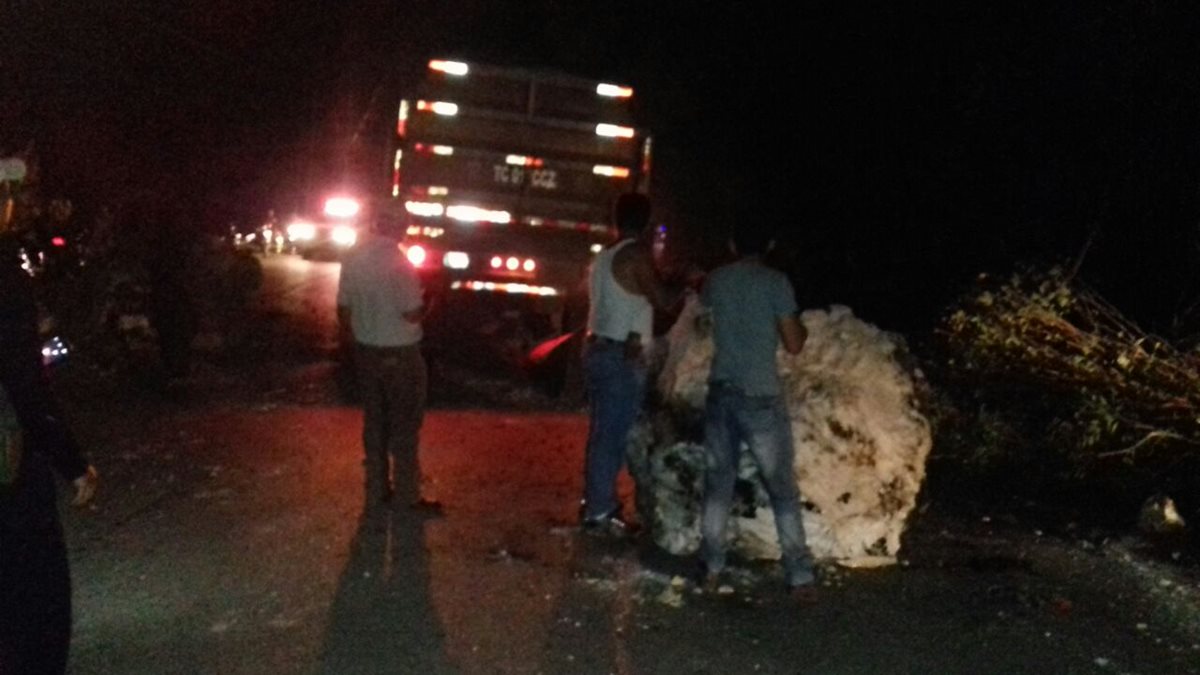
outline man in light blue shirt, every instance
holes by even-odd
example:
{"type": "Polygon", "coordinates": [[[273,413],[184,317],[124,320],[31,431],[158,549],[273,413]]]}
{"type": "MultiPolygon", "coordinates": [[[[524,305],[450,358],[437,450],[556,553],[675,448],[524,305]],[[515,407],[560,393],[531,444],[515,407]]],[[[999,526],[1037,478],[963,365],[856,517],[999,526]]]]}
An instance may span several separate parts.
{"type": "Polygon", "coordinates": [[[799,510],[799,494],[793,471],[794,446],[776,363],[776,353],[780,342],[790,354],[799,354],[808,335],[798,319],[793,289],[784,274],[764,264],[762,259],[773,243],[769,235],[753,228],[738,228],[730,245],[739,259],[712,272],[701,293],[701,302],[710,310],[715,353],[709,380],[705,429],[706,466],[701,555],[704,586],[710,590],[717,587],[726,562],[725,531],[734,494],[740,444],[745,441],[758,464],[773,508],[788,586],[796,599],[805,599],[812,594],[814,575],[799,510]]]}

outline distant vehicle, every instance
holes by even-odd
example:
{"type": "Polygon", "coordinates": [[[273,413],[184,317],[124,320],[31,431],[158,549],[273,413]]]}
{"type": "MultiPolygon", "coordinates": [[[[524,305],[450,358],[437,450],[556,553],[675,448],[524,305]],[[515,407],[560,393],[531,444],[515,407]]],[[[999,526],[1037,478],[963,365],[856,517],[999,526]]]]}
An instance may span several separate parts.
{"type": "Polygon", "coordinates": [[[454,297],[473,296],[466,304],[476,309],[483,298],[503,299],[509,313],[544,317],[539,333],[556,332],[563,327],[563,311],[582,282],[592,256],[616,238],[609,224],[612,204],[620,193],[648,190],[651,166],[651,138],[633,125],[630,107],[634,90],[626,86],[565,75],[434,59],[414,96],[399,103],[390,210],[406,224],[405,253],[426,280],[427,289],[450,301],[439,304],[448,315],[457,312],[454,297]]]}
{"type": "Polygon", "coordinates": [[[331,197],[325,201],[321,217],[314,218],[296,218],[286,225],[286,246],[306,259],[339,259],[342,253],[354,246],[358,241],[361,224],[358,219],[361,204],[355,199],[350,197],[331,197]]]}

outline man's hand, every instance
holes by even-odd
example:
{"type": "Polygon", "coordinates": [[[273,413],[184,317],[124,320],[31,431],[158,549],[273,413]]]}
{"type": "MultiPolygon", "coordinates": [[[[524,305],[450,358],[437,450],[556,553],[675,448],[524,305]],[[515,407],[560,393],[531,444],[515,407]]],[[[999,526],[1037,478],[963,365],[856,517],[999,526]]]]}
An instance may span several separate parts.
{"type": "Polygon", "coordinates": [[[82,507],[91,502],[95,495],[98,486],[99,478],[98,472],[93,465],[89,465],[85,473],[73,481],[73,485],[75,489],[75,497],[70,504],[75,507],[82,507]]]}

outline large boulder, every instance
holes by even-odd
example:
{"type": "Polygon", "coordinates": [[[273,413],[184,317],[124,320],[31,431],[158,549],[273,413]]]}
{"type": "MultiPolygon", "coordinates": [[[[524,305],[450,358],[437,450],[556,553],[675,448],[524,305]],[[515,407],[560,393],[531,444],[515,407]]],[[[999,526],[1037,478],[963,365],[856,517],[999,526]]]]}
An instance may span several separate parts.
{"type": "MultiPolygon", "coordinates": [[[[903,351],[897,339],[855,317],[848,308],[835,306],[828,311],[809,310],[801,316],[809,338],[800,355],[779,354],[779,364],[796,447],[794,471],[802,497],[805,529],[814,557],[850,566],[886,565],[895,561],[907,517],[915,506],[931,444],[930,426],[916,405],[915,379],[921,375],[901,363],[903,351]]],[[[675,554],[691,554],[698,548],[700,503],[703,491],[703,408],[714,345],[700,323],[701,309],[692,301],[668,335],[659,359],[661,368],[651,409],[632,433],[629,462],[637,485],[638,509],[658,545],[675,554]]],[[[733,550],[748,558],[779,558],[772,511],[753,459],[743,447],[735,502],[728,532],[733,550]]]]}

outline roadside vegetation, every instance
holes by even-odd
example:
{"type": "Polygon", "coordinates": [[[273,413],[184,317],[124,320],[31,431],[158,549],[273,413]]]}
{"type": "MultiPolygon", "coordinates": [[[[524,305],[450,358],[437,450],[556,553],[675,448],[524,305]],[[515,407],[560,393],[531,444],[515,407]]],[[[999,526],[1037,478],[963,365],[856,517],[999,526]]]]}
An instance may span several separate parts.
{"type": "Polygon", "coordinates": [[[1197,552],[1196,536],[1189,545],[1185,524],[1200,522],[1200,350],[1185,339],[1171,340],[1145,331],[1083,281],[1073,269],[1061,267],[1025,268],[1006,277],[980,276],[974,288],[951,306],[937,327],[937,345],[928,365],[933,384],[928,403],[936,428],[931,489],[937,495],[970,501],[985,510],[1005,509],[1039,514],[1041,520],[1081,534],[1088,528],[1141,529],[1146,543],[1177,560],[1197,552]]]}

